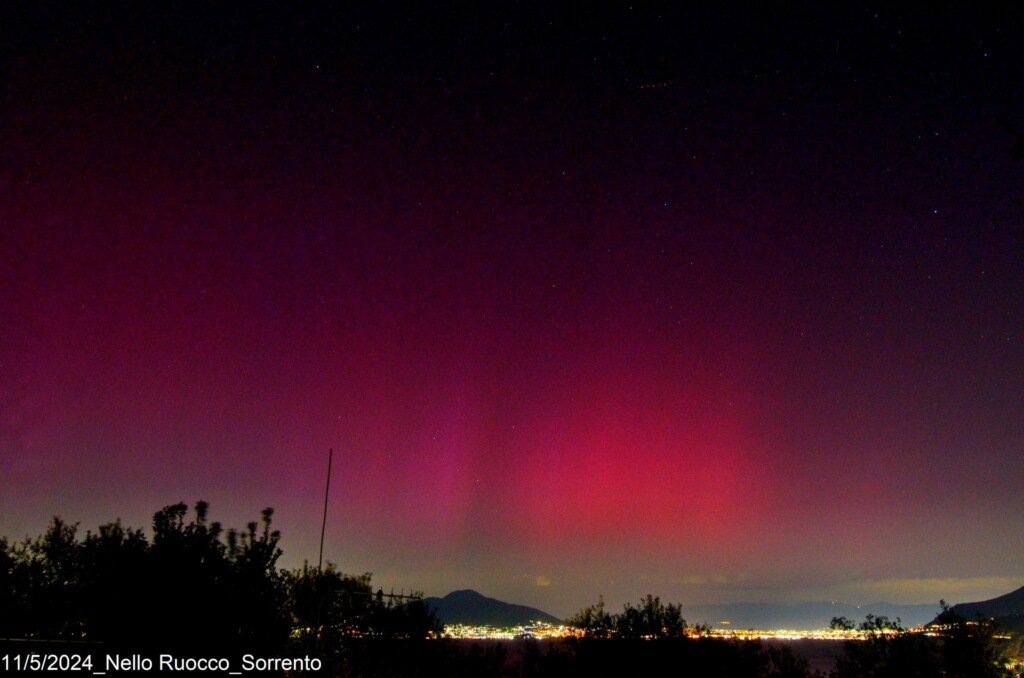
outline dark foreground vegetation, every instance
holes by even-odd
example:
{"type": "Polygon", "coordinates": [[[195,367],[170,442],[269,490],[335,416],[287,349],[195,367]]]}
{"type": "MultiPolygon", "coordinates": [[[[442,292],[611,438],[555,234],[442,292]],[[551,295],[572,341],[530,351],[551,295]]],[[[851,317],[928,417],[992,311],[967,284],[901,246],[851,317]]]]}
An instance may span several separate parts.
{"type": "Polygon", "coordinates": [[[186,657],[214,653],[218,656],[239,656],[248,652],[260,657],[306,656],[337,657],[360,641],[421,640],[440,633],[439,624],[421,602],[393,606],[372,590],[370,574],[354,576],[341,573],[333,566],[288,570],[278,569],[280,533],[272,528],[272,509],[263,510],[261,521],[249,523],[244,529],[226,529],[209,518],[209,505],[199,501],[192,512],[182,503],[165,507],[154,515],[151,537],[118,521],[80,535],[79,526],[54,518],[44,535],[16,543],[0,537],[0,636],[10,648],[13,642],[63,641],[68,647],[98,647],[104,653],[169,652],[186,657]]]}
{"type": "MultiPolygon", "coordinates": [[[[867,634],[867,639],[861,642],[848,642],[839,657],[832,675],[838,678],[905,676],[910,677],[928,677],[935,676],[993,678],[1017,675],[1008,666],[1010,659],[1020,649],[1011,644],[1010,639],[1000,638],[995,624],[983,619],[969,620],[952,612],[945,602],[941,602],[942,612],[926,633],[910,632],[901,626],[898,619],[893,623],[885,617],[869,616],[858,628],[867,634]]],[[[855,628],[854,623],[846,618],[833,618],[831,627],[848,630],[855,628]]]]}
{"type": "MultiPolygon", "coordinates": [[[[107,656],[154,658],[165,652],[180,658],[222,657],[237,671],[245,654],[264,660],[317,659],[319,664],[276,665],[261,675],[378,676],[560,676],[655,676],[669,671],[673,676],[768,677],[813,677],[806,660],[783,647],[710,638],[706,628],[688,626],[677,605],[664,605],[652,595],[616,614],[605,611],[603,601],[580,612],[570,622],[582,631],[579,639],[478,643],[440,639],[440,624],[420,601],[396,605],[380,591],[374,592],[369,574],[347,575],[330,565],[324,568],[278,569],[280,533],[272,529],[272,509],[239,531],[209,520],[207,503],[198,502],[191,513],[185,503],[168,506],[155,514],[151,534],[115,522],[81,534],[78,526],[55,518],[43,536],[14,543],[0,538],[0,648],[5,656],[25,656],[28,651],[90,655],[100,672],[107,656]]],[[[885,619],[870,618],[861,626],[869,638],[839,645],[832,677],[917,676],[981,677],[1013,675],[1005,668],[1005,645],[988,622],[959,619],[947,608],[934,635],[913,634],[885,619]]],[[[853,622],[837,618],[835,625],[849,629],[853,622]]]]}

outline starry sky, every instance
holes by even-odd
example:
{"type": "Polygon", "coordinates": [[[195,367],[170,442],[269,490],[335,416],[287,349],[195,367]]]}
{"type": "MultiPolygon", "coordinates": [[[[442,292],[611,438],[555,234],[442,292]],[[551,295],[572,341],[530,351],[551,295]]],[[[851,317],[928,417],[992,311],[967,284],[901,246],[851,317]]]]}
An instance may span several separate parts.
{"type": "Polygon", "coordinates": [[[372,571],[377,584],[441,595],[461,587],[566,615],[603,596],[613,609],[648,592],[688,603],[747,601],[954,602],[995,596],[1024,584],[1024,165],[1010,153],[1024,126],[1024,11],[1006,5],[977,10],[956,2],[928,12],[900,3],[857,3],[838,10],[802,2],[746,7],[724,3],[609,3],[601,9],[530,3],[226,3],[14,3],[0,9],[0,531],[13,539],[40,533],[54,513],[90,528],[117,518],[141,527],[165,504],[209,500],[214,518],[238,527],[273,505],[288,568],[317,560],[328,450],[335,450],[324,557],[350,572],[372,571]]]}

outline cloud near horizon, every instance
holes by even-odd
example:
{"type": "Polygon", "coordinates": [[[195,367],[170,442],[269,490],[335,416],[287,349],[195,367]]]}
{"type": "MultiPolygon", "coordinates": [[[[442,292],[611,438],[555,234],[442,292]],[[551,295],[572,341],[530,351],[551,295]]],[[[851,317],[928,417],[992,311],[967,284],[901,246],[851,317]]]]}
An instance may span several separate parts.
{"type": "Polygon", "coordinates": [[[905,600],[919,600],[924,598],[943,599],[952,604],[990,599],[1010,592],[1024,585],[1024,574],[1017,576],[991,576],[956,578],[929,577],[923,578],[892,578],[854,582],[850,588],[860,590],[866,593],[875,592],[887,601],[899,603],[905,600]]]}

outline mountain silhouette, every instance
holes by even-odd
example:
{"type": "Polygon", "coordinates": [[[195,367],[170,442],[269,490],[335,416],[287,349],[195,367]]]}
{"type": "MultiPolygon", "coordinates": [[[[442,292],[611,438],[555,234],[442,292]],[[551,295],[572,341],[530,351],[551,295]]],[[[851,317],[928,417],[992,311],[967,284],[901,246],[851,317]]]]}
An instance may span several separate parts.
{"type": "Polygon", "coordinates": [[[493,626],[510,626],[525,625],[531,622],[561,623],[556,617],[540,610],[522,605],[512,604],[484,596],[473,590],[465,589],[452,592],[442,598],[433,597],[425,598],[424,603],[435,611],[437,618],[444,624],[486,625],[493,626]]]}
{"type": "MultiPolygon", "coordinates": [[[[978,617],[986,619],[992,619],[1002,630],[1017,633],[1024,633],[1024,586],[1011,592],[989,600],[957,604],[949,608],[951,612],[965,619],[972,620],[978,617]]],[[[940,618],[936,618],[932,623],[940,623],[940,618]]]]}
{"type": "Polygon", "coordinates": [[[955,605],[951,608],[952,612],[968,619],[972,619],[979,615],[984,618],[998,618],[1024,615],[1024,586],[1014,591],[992,599],[976,602],[962,603],[955,605]]]}

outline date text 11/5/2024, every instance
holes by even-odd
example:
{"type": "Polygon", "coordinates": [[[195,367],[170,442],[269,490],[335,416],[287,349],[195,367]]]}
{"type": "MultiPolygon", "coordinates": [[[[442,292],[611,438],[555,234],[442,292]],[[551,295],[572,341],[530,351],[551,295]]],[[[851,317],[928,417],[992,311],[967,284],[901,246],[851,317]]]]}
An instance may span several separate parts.
{"type": "Polygon", "coordinates": [[[239,673],[259,671],[298,670],[317,672],[322,668],[322,661],[316,657],[260,658],[247,654],[242,656],[240,665],[233,665],[230,659],[223,657],[181,657],[169,654],[161,654],[154,658],[137,654],[127,655],[102,655],[102,664],[89,654],[34,653],[0,655],[0,666],[4,671],[33,672],[72,672],[79,671],[95,675],[122,671],[143,672],[218,672],[239,673]]]}

